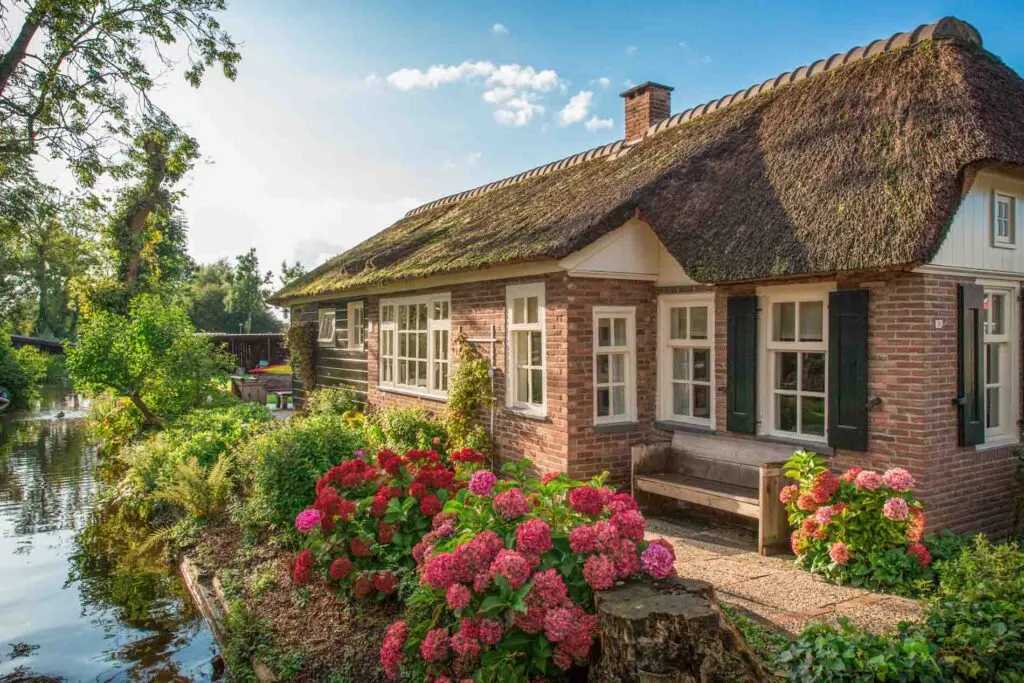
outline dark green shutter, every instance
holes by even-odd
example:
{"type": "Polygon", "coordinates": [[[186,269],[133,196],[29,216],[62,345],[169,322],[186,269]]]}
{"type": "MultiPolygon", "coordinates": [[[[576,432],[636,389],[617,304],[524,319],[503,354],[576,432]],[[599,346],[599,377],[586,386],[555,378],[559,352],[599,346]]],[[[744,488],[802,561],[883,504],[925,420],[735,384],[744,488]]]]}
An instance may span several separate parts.
{"type": "Polygon", "coordinates": [[[868,443],[868,290],[839,290],[830,293],[829,308],[829,380],[828,384],[829,442],[831,447],[866,452],[868,443]]]}
{"type": "Polygon", "coordinates": [[[754,434],[757,430],[756,404],[757,382],[757,308],[758,300],[756,296],[741,296],[728,298],[727,345],[727,429],[732,432],[749,433],[754,434]]]}
{"type": "Polygon", "coordinates": [[[985,439],[984,400],[984,359],[983,352],[984,292],[982,286],[973,284],[960,284],[958,288],[958,395],[955,401],[959,409],[959,442],[962,447],[984,443],[985,439]]]}

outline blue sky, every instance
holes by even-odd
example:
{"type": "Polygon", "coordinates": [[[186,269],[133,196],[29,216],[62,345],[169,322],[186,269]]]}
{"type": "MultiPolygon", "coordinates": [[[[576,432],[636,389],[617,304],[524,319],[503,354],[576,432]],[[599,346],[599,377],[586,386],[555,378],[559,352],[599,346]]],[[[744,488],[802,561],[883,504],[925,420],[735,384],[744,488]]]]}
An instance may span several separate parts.
{"type": "Polygon", "coordinates": [[[256,245],[263,264],[276,269],[283,258],[315,264],[380,230],[414,206],[622,137],[622,101],[617,95],[631,83],[653,80],[674,86],[673,113],[732,92],[797,66],[952,14],[978,27],[988,48],[1019,72],[1024,72],[1024,3],[929,1],[787,3],[597,2],[359,2],[234,0],[222,23],[244,46],[239,79],[232,84],[214,75],[196,92],[170,79],[155,99],[198,137],[206,158],[191,180],[184,206],[191,223],[191,252],[200,262],[233,255],[256,245]]]}

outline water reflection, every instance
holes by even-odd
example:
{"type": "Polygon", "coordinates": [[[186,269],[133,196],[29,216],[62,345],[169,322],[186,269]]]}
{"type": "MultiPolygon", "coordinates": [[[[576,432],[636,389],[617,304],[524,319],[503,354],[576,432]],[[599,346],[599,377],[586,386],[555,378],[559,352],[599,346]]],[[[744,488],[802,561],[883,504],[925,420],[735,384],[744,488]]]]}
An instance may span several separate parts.
{"type": "Polygon", "coordinates": [[[40,412],[0,418],[0,577],[0,682],[43,679],[31,677],[43,675],[72,680],[102,680],[188,681],[209,679],[213,640],[175,579],[161,562],[120,561],[127,543],[141,531],[93,508],[99,487],[93,476],[97,458],[73,402],[48,391],[40,412]]]}

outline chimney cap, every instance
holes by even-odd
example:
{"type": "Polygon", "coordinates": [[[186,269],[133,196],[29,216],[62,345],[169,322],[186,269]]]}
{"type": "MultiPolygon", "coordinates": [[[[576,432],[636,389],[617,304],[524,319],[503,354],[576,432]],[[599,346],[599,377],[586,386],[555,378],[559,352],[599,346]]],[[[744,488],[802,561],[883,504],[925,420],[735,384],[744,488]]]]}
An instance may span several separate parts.
{"type": "Polygon", "coordinates": [[[664,90],[670,92],[674,90],[673,87],[650,81],[646,81],[646,82],[639,84],[620,93],[620,97],[627,97],[649,88],[655,88],[664,90]]]}

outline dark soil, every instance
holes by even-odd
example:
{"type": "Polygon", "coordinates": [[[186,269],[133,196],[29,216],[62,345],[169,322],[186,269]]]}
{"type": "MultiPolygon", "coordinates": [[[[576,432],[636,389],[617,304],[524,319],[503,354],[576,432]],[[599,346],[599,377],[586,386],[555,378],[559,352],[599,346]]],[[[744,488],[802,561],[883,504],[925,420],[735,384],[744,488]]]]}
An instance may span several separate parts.
{"type": "Polygon", "coordinates": [[[262,622],[262,629],[269,642],[268,654],[259,657],[279,678],[297,681],[358,681],[365,683],[386,680],[379,662],[379,649],[387,627],[401,615],[402,606],[396,602],[354,602],[333,592],[322,582],[314,582],[303,588],[294,585],[291,578],[293,551],[265,540],[247,542],[241,529],[236,525],[226,523],[206,528],[201,544],[193,553],[202,567],[219,577],[229,598],[241,599],[252,618],[262,622]],[[267,580],[272,573],[275,579],[272,584],[267,580]]]}

